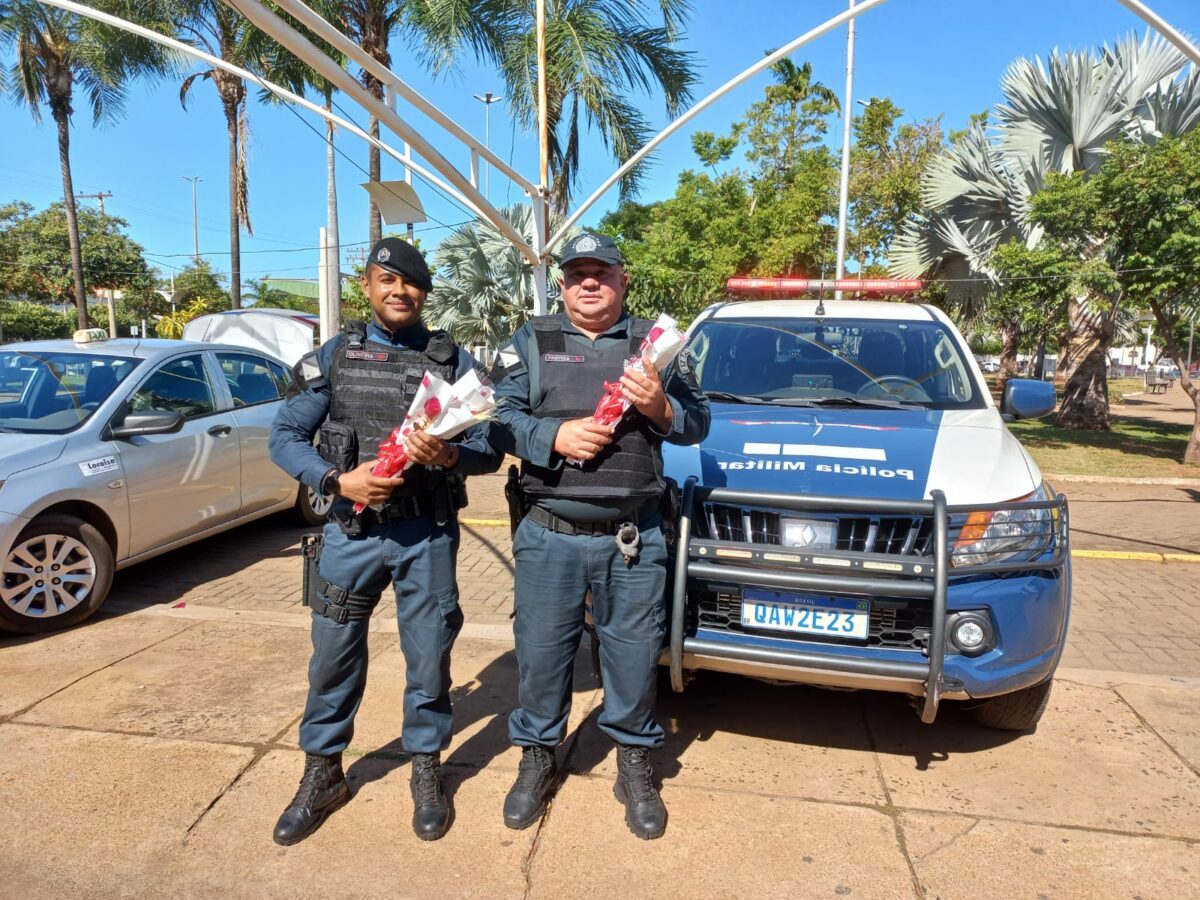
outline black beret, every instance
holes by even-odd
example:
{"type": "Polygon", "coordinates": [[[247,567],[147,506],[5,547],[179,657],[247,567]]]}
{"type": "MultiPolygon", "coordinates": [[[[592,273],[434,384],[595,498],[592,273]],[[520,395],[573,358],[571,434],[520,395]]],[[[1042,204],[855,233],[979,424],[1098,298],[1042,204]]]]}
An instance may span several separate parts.
{"type": "Polygon", "coordinates": [[[368,258],[368,264],[373,264],[399,275],[407,281],[428,292],[433,289],[432,277],[428,266],[421,252],[406,240],[395,237],[389,237],[381,240],[374,245],[368,258]]]}

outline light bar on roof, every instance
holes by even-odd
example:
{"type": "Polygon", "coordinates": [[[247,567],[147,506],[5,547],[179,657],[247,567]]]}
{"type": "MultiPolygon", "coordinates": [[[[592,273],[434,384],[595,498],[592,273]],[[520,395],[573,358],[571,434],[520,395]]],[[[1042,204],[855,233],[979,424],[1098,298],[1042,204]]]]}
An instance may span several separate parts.
{"type": "Polygon", "coordinates": [[[829,291],[855,292],[885,294],[897,294],[913,292],[922,288],[924,282],[920,279],[826,279],[731,277],[726,280],[726,287],[731,293],[748,294],[799,294],[808,292],[829,291]]]}

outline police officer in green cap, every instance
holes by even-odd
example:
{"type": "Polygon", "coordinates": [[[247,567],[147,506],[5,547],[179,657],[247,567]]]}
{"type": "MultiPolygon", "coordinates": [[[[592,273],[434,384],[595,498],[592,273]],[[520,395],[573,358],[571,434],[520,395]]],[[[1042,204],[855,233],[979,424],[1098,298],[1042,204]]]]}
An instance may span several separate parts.
{"type": "Polygon", "coordinates": [[[443,331],[431,331],[422,321],[422,309],[433,282],[422,253],[400,238],[385,238],[373,247],[360,283],[373,312],[371,323],[356,322],[298,363],[294,374],[301,389],[280,408],[270,440],[271,459],[304,484],[336,496],[331,521],[326,525],[318,575],[327,585],[311,603],[313,653],[309,668],[309,694],[300,726],[300,745],[307,757],[299,789],[274,828],[274,841],[287,846],[304,839],[351,796],[341,765],[342,751],[349,745],[367,674],[367,637],[371,613],[387,585],[394,589],[401,648],[407,665],[402,742],[411,759],[414,832],[423,840],[439,839],[449,829],[450,809],[440,781],[440,755],[451,739],[450,652],[463,622],[454,572],[459,540],[457,510],[465,503],[464,476],[494,472],[503,458],[489,440],[489,426],[481,423],[450,443],[417,431],[406,444],[413,466],[393,479],[370,474],[378,446],[402,420],[426,370],[450,382],[471,371],[475,361],[443,331]],[[353,512],[355,502],[368,505],[360,515],[353,512]],[[312,443],[319,431],[319,450],[312,443]]]}
{"type": "Polygon", "coordinates": [[[498,355],[505,377],[496,390],[505,448],[522,459],[521,486],[531,506],[514,535],[516,613],[514,627],[519,672],[519,705],[509,719],[510,740],[523,749],[518,776],[503,805],[506,825],[519,830],[537,822],[557,783],[556,746],[564,739],[570,706],[572,663],[583,631],[585,598],[590,591],[594,624],[599,637],[605,705],[597,724],[618,745],[616,796],[624,804],[626,824],[641,839],[657,838],[665,832],[666,812],[653,779],[650,751],[663,743],[663,729],[655,717],[656,670],[664,639],[667,556],[660,507],[663,491],[662,442],[691,445],[706,437],[710,420],[709,403],[686,366],[670,366],[660,378],[651,365],[644,374],[624,369],[626,359],[637,354],[653,323],[629,315],[622,307],[628,281],[619,247],[605,235],[584,233],[568,242],[561,257],[563,313],[533,318],[498,355]],[[619,382],[632,407],[614,429],[591,418],[605,382],[619,382]]]}

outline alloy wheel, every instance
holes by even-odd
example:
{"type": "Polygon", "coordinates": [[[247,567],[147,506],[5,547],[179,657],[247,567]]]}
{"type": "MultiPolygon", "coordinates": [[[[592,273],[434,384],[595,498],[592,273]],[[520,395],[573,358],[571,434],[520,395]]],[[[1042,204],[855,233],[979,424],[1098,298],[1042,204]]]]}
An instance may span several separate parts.
{"type": "Polygon", "coordinates": [[[0,600],[18,614],[36,618],[49,618],[67,613],[86,600],[96,581],[97,565],[94,556],[84,543],[71,536],[51,533],[33,536],[14,546],[5,559],[1,573],[0,600]]]}

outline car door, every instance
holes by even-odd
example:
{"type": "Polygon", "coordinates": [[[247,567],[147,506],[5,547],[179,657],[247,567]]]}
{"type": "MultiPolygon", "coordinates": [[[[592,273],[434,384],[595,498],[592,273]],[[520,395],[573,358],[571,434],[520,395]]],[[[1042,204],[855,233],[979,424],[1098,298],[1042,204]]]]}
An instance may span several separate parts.
{"type": "Polygon", "coordinates": [[[131,393],[125,409],[136,411],[159,410],[181,413],[186,418],[181,430],[173,434],[139,436],[118,442],[125,472],[130,508],[130,550],[132,556],[212,528],[236,517],[240,510],[241,480],[237,425],[230,411],[221,409],[221,395],[200,351],[171,358],[155,367],[131,393]]]}
{"type": "Polygon", "coordinates": [[[297,489],[296,482],[270,460],[268,444],[273,423],[287,385],[278,381],[274,370],[283,371],[282,367],[267,358],[251,352],[237,351],[216,351],[215,356],[232,400],[232,415],[237,426],[242,476],[242,513],[247,514],[294,499],[297,489]]]}

